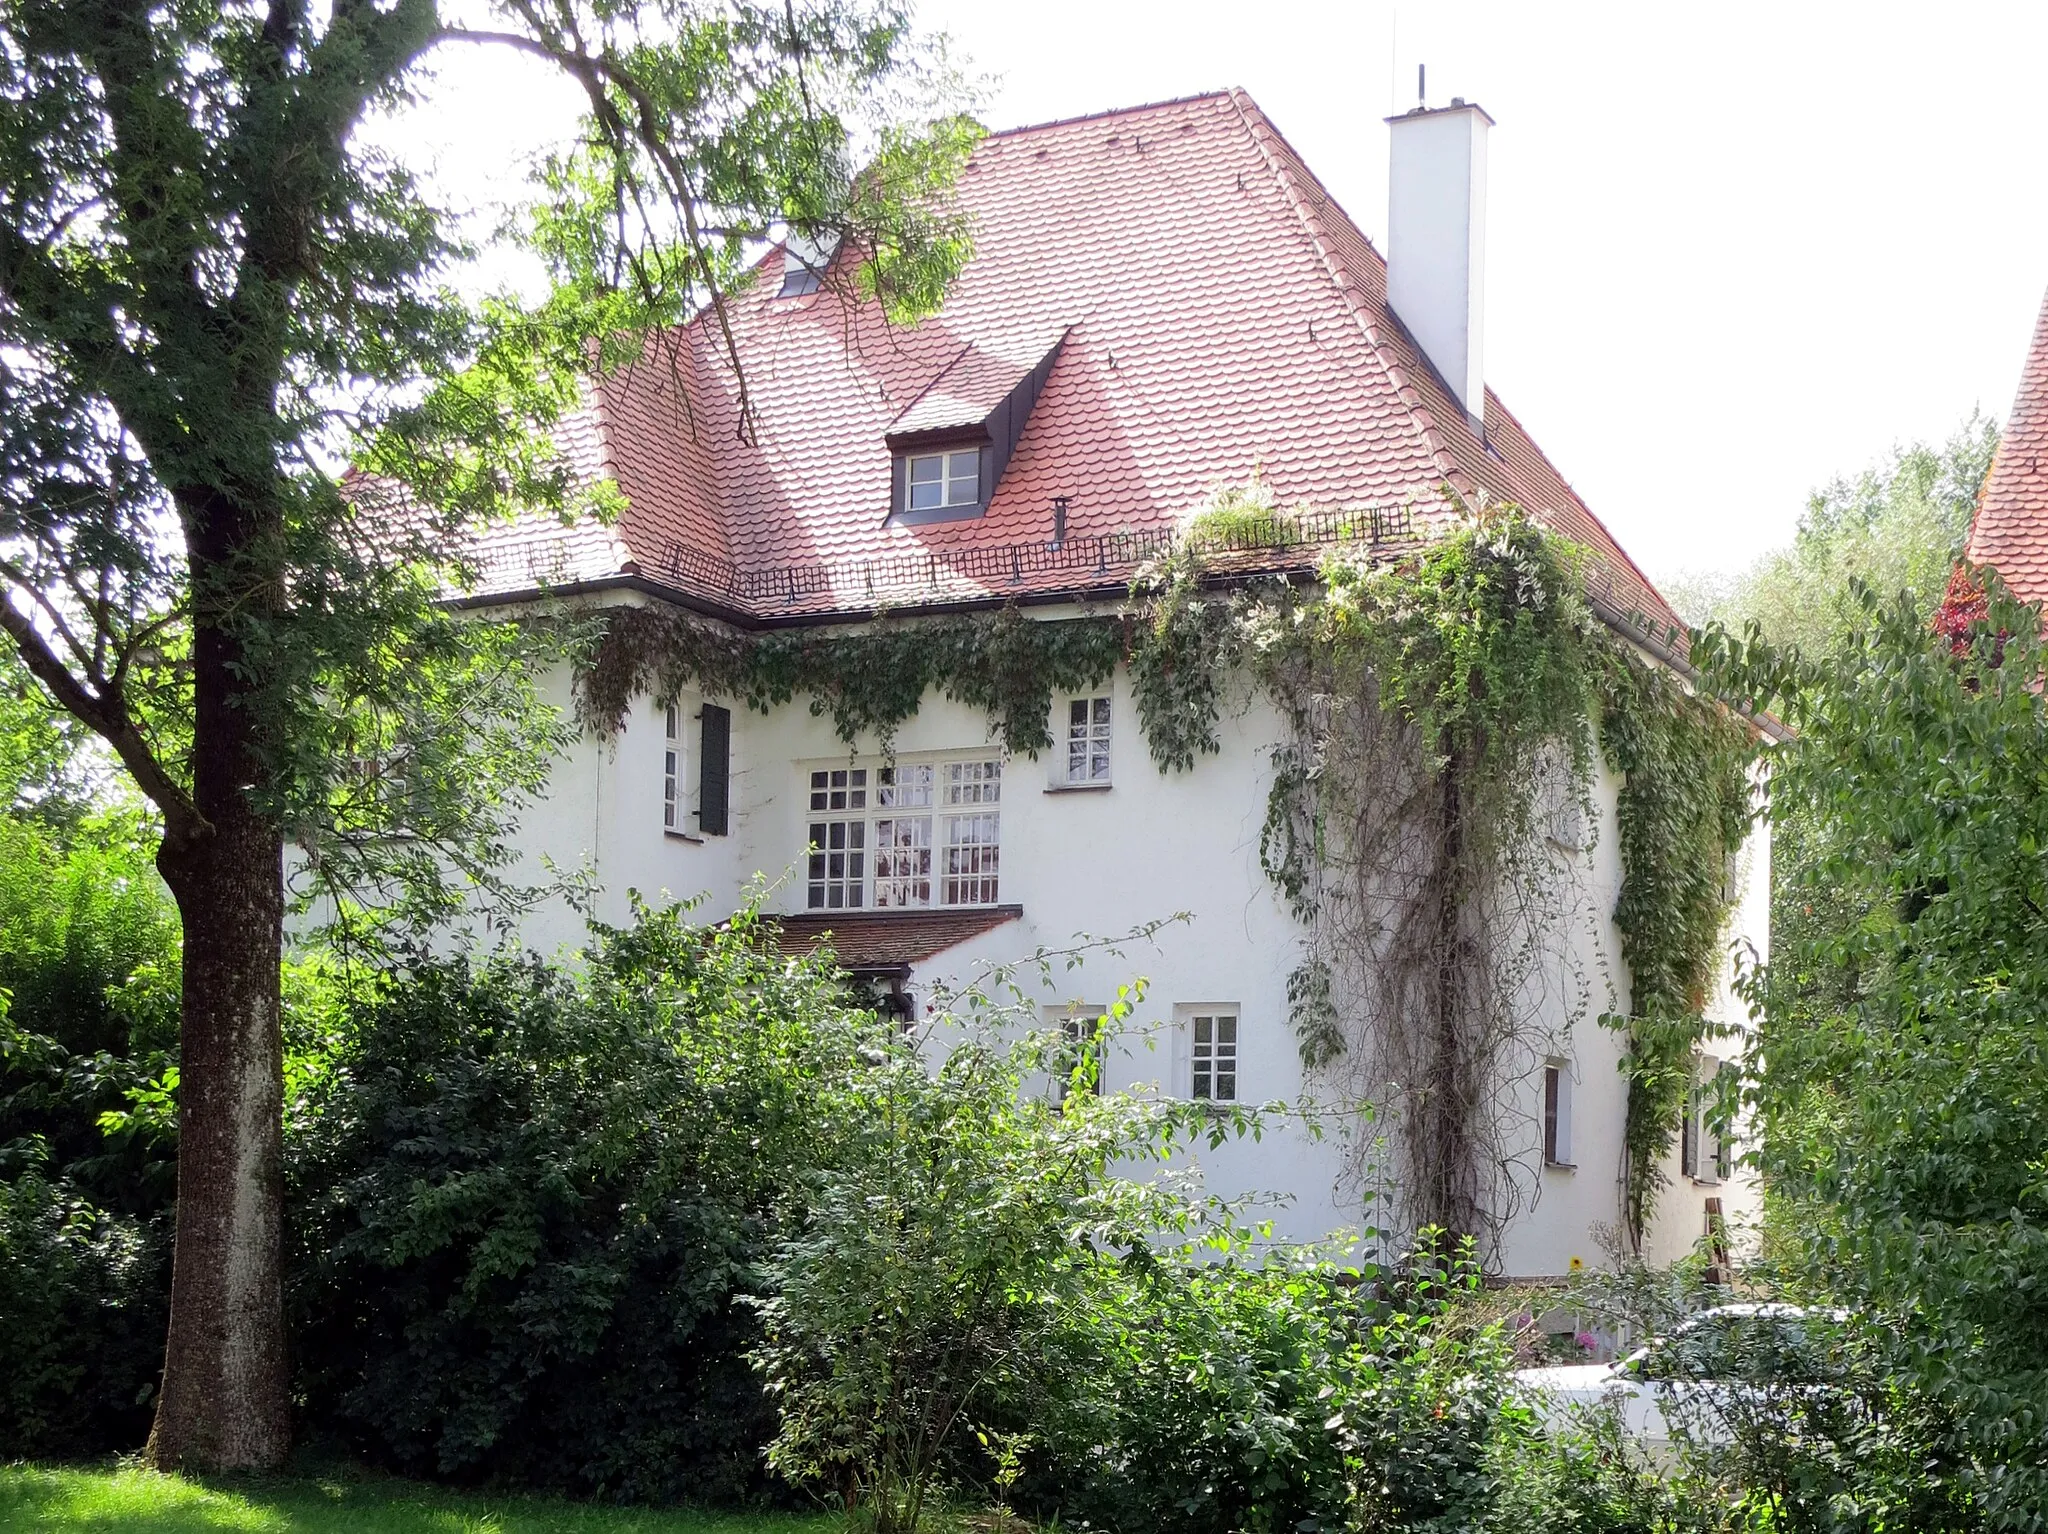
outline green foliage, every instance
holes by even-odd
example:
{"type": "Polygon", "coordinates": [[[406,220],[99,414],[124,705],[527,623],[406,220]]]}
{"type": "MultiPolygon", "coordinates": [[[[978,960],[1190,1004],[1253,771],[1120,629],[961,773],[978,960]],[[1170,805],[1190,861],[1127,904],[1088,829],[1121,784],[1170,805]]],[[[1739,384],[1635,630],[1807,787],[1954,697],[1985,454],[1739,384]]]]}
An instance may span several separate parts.
{"type": "Polygon", "coordinates": [[[630,608],[609,612],[578,668],[577,712],[587,728],[606,732],[620,728],[635,696],[671,697],[691,683],[718,695],[740,698],[763,713],[805,693],[815,715],[831,714],[838,736],[851,747],[870,736],[886,751],[899,725],[915,715],[926,693],[935,690],[988,714],[991,735],[1009,750],[1033,756],[1053,743],[1047,727],[1054,693],[1089,688],[1108,679],[1122,651],[1121,626],[1111,618],[1039,622],[1010,605],[989,614],[940,620],[877,621],[852,631],[778,630],[745,636],[668,609],[630,608]]]}
{"type": "Polygon", "coordinates": [[[424,958],[357,991],[333,981],[296,1012],[306,1062],[288,1108],[287,1173],[292,1219],[291,1293],[301,1384],[311,1419],[380,1463],[423,1474],[489,1478],[632,1499],[731,1498],[757,1493],[772,1414],[742,1356],[755,1326],[737,1298],[756,1291],[766,1245],[838,1132],[827,1105],[859,1096],[840,1086],[880,1026],[849,1007],[828,961],[784,962],[767,947],[750,912],[719,928],[689,928],[672,909],[598,936],[580,976],[511,958],[481,966],[424,958]]]}
{"type": "Polygon", "coordinates": [[[1110,1529],[1402,1529],[1455,1531],[1473,1528],[1493,1495],[1487,1444],[1513,1414],[1502,1393],[1508,1354],[1498,1327],[1465,1312],[1480,1273],[1469,1252],[1447,1253],[1429,1232],[1398,1272],[1355,1272],[1287,1258],[1098,1271],[1098,1294],[1061,1357],[1064,1388],[1057,1406],[1033,1430],[1044,1442],[1025,1492],[1079,1527],[1110,1529]]]}
{"type": "Polygon", "coordinates": [[[1800,1255],[1818,1280],[1860,1307],[1900,1319],[1908,1379],[1955,1414],[1954,1442],[1973,1462],[1984,1527],[2037,1528],[2048,1499],[2048,1304],[2048,1253],[2040,1147],[2048,1133],[2042,1013],[2048,1005],[2048,891],[2038,850],[2048,836],[2048,717],[2038,685],[2044,658],[2036,614],[2009,601],[1988,574],[1993,600],[1960,653],[1929,629],[1917,601],[1862,593],[1860,624],[1834,652],[1814,656],[1716,635],[1703,651],[1727,695],[1779,706],[1796,734],[1774,762],[1771,817],[1800,816],[1813,831],[1808,862],[1793,871],[1789,898],[1861,910],[1860,922],[1813,924],[1751,981],[1765,1023],[1748,1090],[1761,1128],[1761,1165],[1806,1232],[1800,1255]],[[1853,987],[1813,990],[1801,977],[1825,969],[1853,975],[1853,987]]]}
{"type": "Polygon", "coordinates": [[[1623,879],[1614,912],[1631,981],[1628,1016],[1602,1019],[1628,1035],[1621,1067],[1630,1083],[1623,1140],[1628,1164],[1626,1216],[1632,1235],[1639,1240],[1661,1181],[1660,1168],[1693,1082],[1695,1052],[1707,1032],[1701,1016],[1725,955],[1720,940],[1731,906],[1733,861],[1748,835],[1752,799],[1747,772],[1757,748],[1752,728],[1711,701],[1692,696],[1673,676],[1616,646],[1610,653],[1601,678],[1600,741],[1610,767],[1622,776],[1617,812],[1623,879]]]}
{"type": "Polygon", "coordinates": [[[167,1222],[96,1207],[70,1182],[52,1182],[41,1164],[0,1179],[0,1356],[0,1458],[88,1455],[135,1448],[148,1430],[160,1364],[170,1276],[167,1222]]]}
{"type": "Polygon", "coordinates": [[[150,826],[130,810],[76,818],[63,840],[46,821],[0,816],[0,1355],[0,1454],[96,1453],[135,1448],[147,1432],[159,1367],[169,1282],[169,1213],[175,1190],[175,1130],[166,1119],[138,1117],[136,1107],[174,1081],[179,974],[176,920],[148,852],[150,826]]]}
{"type": "MultiPolygon", "coordinates": [[[[1539,811],[1589,810],[1595,746],[1618,775],[1622,885],[1614,913],[1633,981],[1630,1028],[1629,1219],[1638,1232],[1655,1188],[1656,1168],[1677,1126],[1729,906],[1728,861],[1746,836],[1752,732],[1639,656],[1595,619],[1583,597],[1584,556],[1506,505],[1482,510],[1404,561],[1329,560],[1317,594],[1287,593],[1250,604],[1242,622],[1259,673],[1294,723],[1295,739],[1277,748],[1261,854],[1268,875],[1313,934],[1310,953],[1290,979],[1290,1008],[1305,1064],[1326,1068],[1353,1042],[1331,1002],[1335,956],[1369,954],[1365,975],[1348,983],[1379,1017],[1432,1019],[1376,1041],[1360,1072],[1365,1083],[1430,1083],[1436,1101],[1483,1098],[1474,1084],[1503,1035],[1517,1028],[1515,1001],[1554,875],[1533,852],[1539,811]],[[1437,983],[1448,967],[1463,972],[1462,989],[1437,983]]],[[[1406,1122],[1411,1179],[1441,1190],[1423,1217],[1459,1221],[1478,1203],[1475,1168],[1510,1161],[1521,1147],[1479,1145],[1474,1124],[1419,1116],[1406,1122]]]]}
{"type": "MultiPolygon", "coordinates": [[[[782,1418],[768,1460],[790,1480],[833,1488],[882,1534],[909,1534],[927,1521],[977,1439],[1000,1458],[1004,1414],[1038,1434],[1071,1332],[1099,1298],[1095,1287],[1105,1270],[1160,1261],[1159,1245],[1229,1237],[1158,1165],[1197,1135],[1212,1143],[1256,1129],[1258,1117],[1246,1108],[1092,1092],[1092,1057],[1084,1051],[1071,1090],[1048,1102],[1042,1083],[1070,1054],[1062,1033],[1002,1033],[1018,1019],[980,994],[930,1039],[936,1070],[909,1037],[871,1044],[873,1069],[847,1087],[858,1095],[831,1116],[849,1127],[835,1159],[816,1173],[806,1218],[777,1244],[759,1306],[765,1335],[756,1355],[782,1418]],[[1151,1178],[1121,1175],[1151,1162],[1151,1178]]],[[[1126,999],[1099,1026],[1115,1027],[1131,1010],[1126,999]]]]}
{"type": "Polygon", "coordinates": [[[1191,771],[1199,755],[1220,751],[1217,729],[1225,686],[1242,652],[1236,617],[1229,603],[1202,597],[1200,554],[1194,547],[1186,546],[1140,573],[1132,588],[1141,601],[1129,662],[1133,694],[1154,761],[1161,771],[1191,771]]]}
{"type": "Polygon", "coordinates": [[[1440,770],[1454,762],[1478,782],[1498,782],[1503,804],[1523,803],[1518,823],[1524,825],[1533,796],[1534,758],[1546,745],[1565,745],[1579,777],[1590,763],[1591,674],[1600,636],[1582,594],[1584,556],[1508,506],[1487,509],[1424,548],[1413,560],[1377,565],[1357,560],[1334,561],[1323,571],[1327,591],[1307,631],[1352,667],[1374,677],[1381,705],[1408,719],[1440,770]]]}
{"type": "Polygon", "coordinates": [[[1830,647],[1861,625],[1861,607],[1852,590],[1859,583],[1888,597],[1910,589],[1917,609],[1930,618],[1940,602],[1998,442],[1997,423],[1975,412],[1942,445],[1920,443],[1893,451],[1885,461],[1852,477],[1840,477],[1811,494],[1790,548],[1768,555],[1726,582],[1680,580],[1666,584],[1667,594],[1687,620],[1700,625],[1717,622],[1736,633],[1753,620],[1774,644],[1795,645],[1811,654],[1830,647]]]}

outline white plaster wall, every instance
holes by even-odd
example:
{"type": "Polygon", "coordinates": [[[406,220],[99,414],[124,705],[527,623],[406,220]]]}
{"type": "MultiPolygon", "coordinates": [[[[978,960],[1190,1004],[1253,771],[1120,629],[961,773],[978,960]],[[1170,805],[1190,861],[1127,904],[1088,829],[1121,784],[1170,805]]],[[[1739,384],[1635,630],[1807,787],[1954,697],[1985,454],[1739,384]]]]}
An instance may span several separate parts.
{"type": "MultiPolygon", "coordinates": [[[[1043,1000],[1103,1003],[1137,976],[1149,982],[1132,1041],[1112,1052],[1104,1077],[1110,1090],[1145,1079],[1180,1089],[1171,1034],[1176,1003],[1235,1003],[1240,1009],[1239,1099],[1254,1102],[1310,1099],[1288,1017],[1284,985],[1299,956],[1299,931],[1259,867],[1258,846],[1270,776],[1269,747],[1284,734],[1280,716],[1264,698],[1238,699],[1220,722],[1221,751],[1184,774],[1161,774],[1149,758],[1124,673],[1112,681],[1115,716],[1113,786],[1105,791],[1048,793],[1049,763],[1016,758],[1004,768],[1000,899],[1025,915],[928,960],[912,978],[915,990],[1072,943],[1078,933],[1111,938],[1146,922],[1188,914],[1116,959],[1096,953],[1073,975],[1061,970],[1043,1000]]],[[[808,768],[846,762],[853,755],[803,699],[768,716],[733,709],[730,836],[666,835],[661,824],[662,710],[642,698],[615,739],[580,742],[558,769],[550,798],[527,815],[521,838],[530,877],[544,864],[598,871],[597,915],[624,922],[635,890],[653,903],[704,896],[703,918],[726,915],[755,875],[777,881],[799,864],[806,845],[808,768]]],[[[1523,1176],[1527,1195],[1496,1262],[1509,1275],[1547,1275],[1608,1262],[1619,1221],[1623,1084],[1618,1068],[1621,1039],[1596,1019],[1623,1006],[1628,983],[1610,913],[1620,874],[1614,819],[1616,783],[1604,773],[1595,786],[1596,826],[1579,871],[1591,919],[1579,923],[1570,964],[1544,977],[1553,1051],[1574,1068],[1574,1169],[1538,1168],[1535,1141],[1523,1176]]],[[[1233,1143],[1198,1154],[1210,1190],[1234,1196],[1254,1189],[1285,1197],[1271,1212],[1277,1237],[1306,1241],[1369,1224],[1373,1213],[1347,1178],[1344,1145],[1288,1122],[1258,1143],[1233,1143]]],[[[1748,1182],[1703,1189],[1677,1177],[1677,1152],[1648,1247],[1659,1260],[1684,1253],[1703,1230],[1703,1198],[1717,1192],[1733,1209],[1754,1207],[1748,1182]]],[[[934,695],[896,737],[899,754],[979,749],[989,738],[984,715],[934,695]]],[[[1750,854],[1736,931],[1760,944],[1767,927],[1768,855],[1760,835],[1750,854]]],[[[532,914],[521,936],[546,953],[580,942],[582,918],[560,903],[532,914]]],[[[1534,1137],[1542,1116],[1540,1058],[1520,1084],[1534,1137]]],[[[805,890],[791,877],[768,900],[770,910],[802,911],[805,890]]],[[[686,749],[696,752],[695,695],[682,699],[686,749]]],[[[550,677],[551,696],[566,707],[567,676],[550,677]]]]}

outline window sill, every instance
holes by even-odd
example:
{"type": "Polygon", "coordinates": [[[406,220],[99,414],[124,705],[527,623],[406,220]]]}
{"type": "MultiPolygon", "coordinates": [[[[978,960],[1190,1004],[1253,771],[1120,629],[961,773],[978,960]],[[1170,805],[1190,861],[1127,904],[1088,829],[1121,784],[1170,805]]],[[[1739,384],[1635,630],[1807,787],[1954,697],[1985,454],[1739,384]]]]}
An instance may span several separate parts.
{"type": "Polygon", "coordinates": [[[1575,1172],[1578,1168],[1577,1163],[1566,1161],[1554,1161],[1546,1159],[1543,1164],[1545,1171],[1575,1172]]]}
{"type": "Polygon", "coordinates": [[[1724,1186],[1725,1180],[1718,1177],[1705,1177],[1694,1175],[1688,1178],[1694,1187],[1705,1189],[1718,1188],[1724,1186]]]}
{"type": "Polygon", "coordinates": [[[702,835],[672,828],[664,828],[664,838],[692,844],[702,844],[705,839],[702,835]]]}
{"type": "Polygon", "coordinates": [[[922,526],[982,518],[987,505],[979,501],[949,506],[914,509],[899,509],[891,512],[887,522],[900,526],[922,526]]]}
{"type": "Polygon", "coordinates": [[[1048,785],[1043,791],[1048,794],[1059,794],[1105,792],[1114,787],[1110,781],[1100,782],[1066,783],[1048,785]]]}

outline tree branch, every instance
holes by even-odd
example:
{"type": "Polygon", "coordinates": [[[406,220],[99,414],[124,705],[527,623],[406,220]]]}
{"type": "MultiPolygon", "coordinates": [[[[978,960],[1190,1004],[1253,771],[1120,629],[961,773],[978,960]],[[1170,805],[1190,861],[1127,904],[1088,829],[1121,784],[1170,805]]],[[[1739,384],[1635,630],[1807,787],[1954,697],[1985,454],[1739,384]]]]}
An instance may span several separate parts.
{"type": "Polygon", "coordinates": [[[29,616],[10,601],[0,599],[0,628],[12,638],[28,669],[62,706],[106,741],[164,817],[166,845],[176,847],[191,844],[212,829],[186,792],[164,767],[130,717],[118,693],[99,694],[82,683],[54,653],[29,616]]]}

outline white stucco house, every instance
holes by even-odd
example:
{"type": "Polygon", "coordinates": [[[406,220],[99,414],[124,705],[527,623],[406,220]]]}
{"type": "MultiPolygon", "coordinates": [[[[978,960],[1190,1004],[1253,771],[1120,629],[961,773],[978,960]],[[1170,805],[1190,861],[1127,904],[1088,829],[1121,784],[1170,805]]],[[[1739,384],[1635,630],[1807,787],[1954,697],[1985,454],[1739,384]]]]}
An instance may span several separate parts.
{"type": "MultiPolygon", "coordinates": [[[[1675,620],[1659,595],[1483,382],[1486,113],[1462,102],[1393,119],[1390,250],[1383,259],[1246,95],[1227,92],[990,135],[973,155],[958,194],[976,223],[976,253],[936,318],[898,329],[854,296],[825,250],[778,248],[725,310],[745,371],[748,414],[714,338],[687,327],[599,387],[567,440],[584,471],[616,481],[626,509],[611,525],[526,521],[485,535],[479,606],[550,604],[671,608],[744,633],[1006,607],[1039,622],[1116,609],[1139,562],[1162,549],[1214,487],[1261,478],[1281,504],[1327,509],[1303,542],[1238,552],[1229,572],[1313,571],[1330,538],[1370,536],[1393,547],[1457,494],[1512,500],[1593,554],[1591,599],[1601,617],[1660,663],[1683,664],[1661,639],[1675,620]]],[[[829,938],[842,963],[909,1010],[952,976],[1183,912],[1189,918],[1046,989],[1047,1017],[1102,1003],[1142,972],[1148,1035],[1111,1045],[1106,1084],[1236,1100],[1315,1101],[1320,1086],[1295,1046],[1286,987],[1302,935],[1261,867],[1259,847],[1280,713],[1248,689],[1223,708],[1220,751],[1174,773],[1154,765],[1123,668],[1102,686],[1052,701],[1053,750],[1036,760],[997,748],[985,713],[932,693],[892,741],[847,746],[803,698],[765,713],[697,689],[635,700],[622,731],[577,746],[522,832],[525,853],[594,875],[600,916],[622,920],[632,891],[728,909],[763,875],[792,947],[829,938]]],[[[1613,781],[1599,781],[1593,825],[1567,845],[1591,913],[1570,960],[1583,984],[1557,984],[1551,1043],[1507,1083],[1532,1129],[1514,1170],[1525,1195],[1489,1263],[1505,1275],[1546,1276],[1605,1261],[1620,1220],[1623,1092],[1618,1037],[1594,1018],[1625,1006],[1626,975],[1610,917],[1619,878],[1613,781]]],[[[1204,1155],[1211,1187],[1279,1194],[1275,1229],[1300,1240],[1372,1222],[1355,1146],[1285,1131],[1204,1155]]],[[[1676,1145],[1645,1255],[1668,1260],[1703,1236],[1711,1198],[1739,1223],[1756,1195],[1697,1131],[1676,1145]]],[[[1768,849],[1750,849],[1729,940],[1764,946],[1768,849]]],[[[544,950],[579,939],[580,920],[566,908],[534,917],[525,939],[544,950]]]]}

